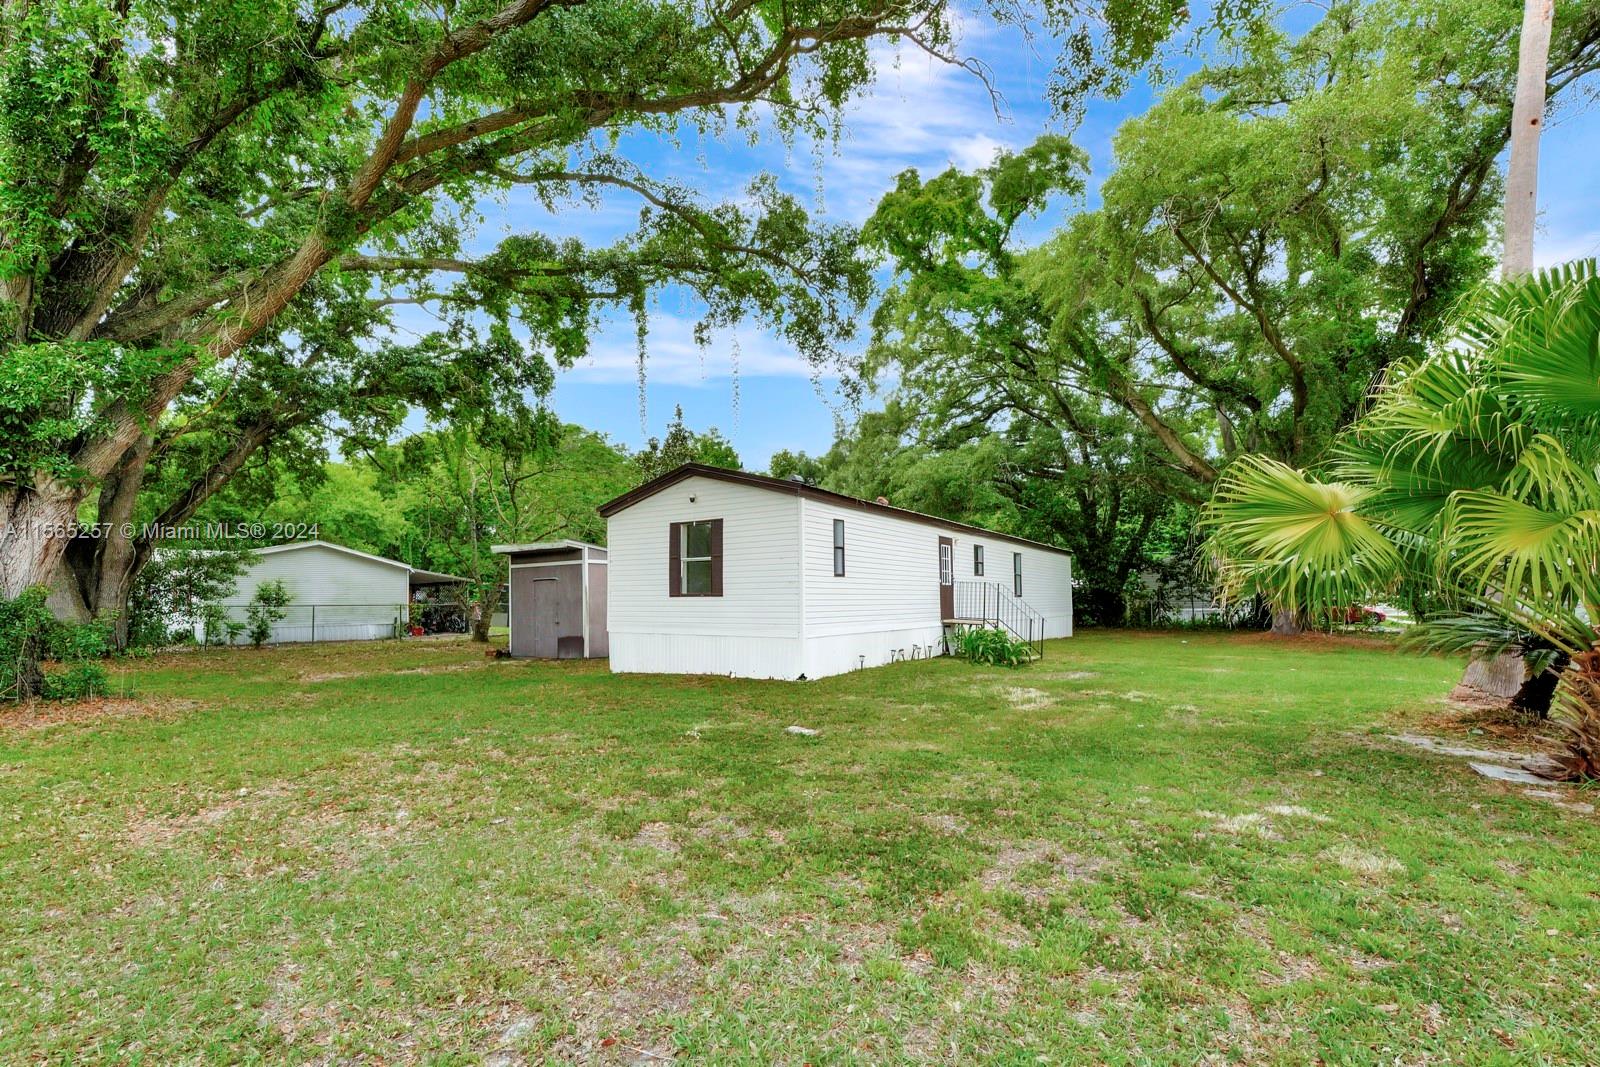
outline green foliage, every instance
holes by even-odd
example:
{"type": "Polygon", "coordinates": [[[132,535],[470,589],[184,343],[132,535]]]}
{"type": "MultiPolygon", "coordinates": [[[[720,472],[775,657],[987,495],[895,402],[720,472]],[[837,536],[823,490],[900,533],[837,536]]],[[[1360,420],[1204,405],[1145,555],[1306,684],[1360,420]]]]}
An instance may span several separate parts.
{"type": "Polygon", "coordinates": [[[55,700],[75,700],[107,695],[109,688],[109,680],[106,670],[99,662],[78,662],[69,665],[63,670],[45,673],[44,697],[55,700]]]}
{"type": "MultiPolygon", "coordinates": [[[[558,368],[586,354],[601,314],[624,310],[639,320],[641,378],[645,375],[645,313],[653,296],[669,289],[698,308],[697,341],[746,318],[760,320],[818,369],[852,336],[873,282],[853,229],[817,219],[770,175],[756,176],[726,202],[708,202],[693,184],[650,172],[628,154],[639,145],[729,134],[828,143],[844,107],[876,77],[875,46],[891,41],[954,63],[956,22],[979,13],[1060,39],[1068,48],[1053,84],[1064,107],[1095,86],[1114,86],[1188,19],[1177,0],[1085,4],[1056,0],[1025,10],[998,0],[973,13],[942,0],[753,4],[738,0],[583,0],[571,3],[231,3],[175,5],[162,0],[42,0],[0,7],[0,475],[13,484],[0,515],[32,538],[30,519],[73,513],[107,482],[106,510],[181,522],[270,442],[307,458],[337,428],[358,444],[382,443],[417,408],[434,423],[475,424],[492,447],[492,422],[532,420],[558,368]],[[553,213],[632,205],[639,224],[607,244],[522,231],[481,252],[480,204],[516,191],[553,213]],[[397,327],[395,305],[425,305],[441,327],[421,336],[397,327]],[[128,502],[153,461],[147,501],[128,502]]],[[[6,575],[7,592],[49,577],[60,548],[30,545],[36,573],[6,575]]],[[[1258,5],[1242,0],[1219,7],[1218,23],[1248,19],[1258,5]]],[[[76,545],[78,572],[101,567],[95,546],[76,545]]],[[[83,587],[127,588],[122,574],[83,587]]],[[[149,558],[143,539],[128,558],[149,558]]]]}
{"type": "Polygon", "coordinates": [[[246,634],[254,647],[259,648],[271,638],[275,624],[287,617],[287,607],[293,599],[282,580],[273,580],[260,583],[246,608],[246,634]]]}
{"type": "Polygon", "coordinates": [[[41,695],[44,691],[43,672],[40,663],[46,653],[47,637],[55,622],[45,605],[47,589],[35,587],[10,600],[0,599],[0,699],[17,700],[41,695]]]}
{"type": "MultiPolygon", "coordinates": [[[[1498,178],[1495,161],[1507,137],[1520,8],[1507,3],[1400,0],[1392,3],[1334,4],[1299,38],[1259,22],[1235,37],[1218,61],[1167,90],[1155,106],[1120,129],[1098,209],[1074,213],[1043,245],[1028,249],[1017,233],[1026,214],[1059,211],[1083,192],[1084,155],[1055,134],[970,173],[902,174],[862,231],[893,275],[874,317],[864,377],[892,376],[906,420],[895,428],[897,447],[947,454],[998,437],[1009,476],[1029,488],[1009,494],[1036,534],[1073,550],[1086,621],[1122,622],[1127,581],[1177,549],[1167,532],[1182,513],[1172,502],[1200,505],[1223,467],[1250,452],[1295,466],[1320,460],[1387,368],[1411,364],[1440,333],[1446,311],[1489,271],[1498,178]]],[[[1600,4],[1590,0],[1562,9],[1550,60],[1553,98],[1594,65],[1600,44],[1600,4]]]]}
{"type": "Polygon", "coordinates": [[[786,448],[773,453],[769,462],[769,476],[786,480],[798,479],[809,485],[820,485],[825,475],[826,470],[821,460],[807,455],[804,451],[792,452],[786,448]]]}
{"type": "Polygon", "coordinates": [[[959,639],[959,653],[972,663],[1015,668],[1025,665],[1031,657],[1031,651],[1027,642],[1014,637],[1008,632],[998,627],[969,627],[962,632],[959,639]]]}
{"type": "Polygon", "coordinates": [[[0,479],[27,479],[45,473],[65,479],[76,472],[65,457],[64,444],[104,428],[104,419],[93,403],[94,396],[121,393],[137,396],[151,378],[171,369],[183,352],[165,346],[142,351],[109,342],[73,344],[51,341],[27,345],[0,344],[0,459],[0,479]]]}
{"type": "Polygon", "coordinates": [[[109,652],[108,624],[104,621],[86,624],[63,623],[55,619],[46,606],[47,590],[36,586],[9,600],[0,599],[0,700],[14,701],[32,698],[69,699],[105,694],[108,686],[106,672],[97,661],[109,652]],[[50,669],[50,663],[59,664],[61,669],[50,669]]]}
{"type": "Polygon", "coordinates": [[[1376,524],[1360,513],[1369,493],[1359,485],[1318,481],[1267,457],[1246,456],[1231,466],[1206,511],[1205,522],[1216,531],[1211,548],[1225,563],[1222,573],[1224,589],[1235,599],[1242,593],[1263,595],[1278,605],[1307,605],[1312,610],[1333,610],[1361,602],[1366,596],[1387,591],[1402,570],[1402,556],[1376,524]]]}
{"type": "Polygon", "coordinates": [[[636,454],[635,459],[643,480],[648,480],[669,472],[686,463],[694,463],[734,470],[742,469],[739,458],[731,443],[713,427],[703,432],[692,431],[685,424],[682,409],[680,405],[675,407],[673,417],[663,438],[651,437],[643,450],[636,454]]]}
{"type": "Polygon", "coordinates": [[[199,612],[201,627],[200,640],[206,647],[213,647],[233,644],[245,633],[245,626],[243,622],[233,619],[227,607],[219,602],[211,601],[201,604],[199,612]]]}
{"type": "MultiPolygon", "coordinates": [[[[1509,4],[1406,0],[1388,4],[1336,4],[1303,36],[1259,32],[1232,60],[1206,68],[1166,93],[1154,109],[1120,129],[1100,209],[1081,215],[1027,261],[1026,278],[1049,312],[1057,345],[1078,346],[1077,338],[1094,337],[1104,362],[1085,351],[1084,379],[1149,411],[1140,418],[1194,481],[1209,483],[1223,460],[1252,451],[1295,465],[1319,461],[1336,433],[1359,413],[1371,385],[1389,366],[1415,361],[1443,329],[1448,310],[1491,270],[1499,184],[1495,160],[1507,139],[1521,10],[1509,4]]],[[[1600,5],[1569,7],[1551,52],[1552,94],[1593,64],[1600,33],[1600,5]]]]}
{"type": "MultiPolygon", "coordinates": [[[[1332,470],[1338,480],[1321,480],[1267,459],[1243,459],[1228,470],[1204,516],[1223,589],[1233,596],[1251,592],[1306,611],[1330,611],[1407,586],[1429,587],[1437,608],[1422,638],[1453,648],[1474,633],[1491,647],[1529,646],[1548,664],[1563,656],[1578,668],[1565,692],[1591,691],[1584,678],[1600,670],[1600,573],[1600,426],[1593,383],[1600,379],[1600,276],[1592,260],[1487,288],[1464,305],[1457,340],[1388,382],[1369,412],[1340,440],[1332,470]],[[1502,636],[1488,636],[1478,616],[1498,620],[1502,636]]],[[[1600,707],[1572,709],[1587,730],[1600,729],[1600,707]]],[[[1562,769],[1573,774],[1600,775],[1600,765],[1585,758],[1562,769]]]]}
{"type": "Polygon", "coordinates": [[[218,547],[198,550],[179,548],[157,553],[139,572],[129,599],[128,648],[160,647],[176,640],[193,639],[192,621],[205,619],[204,608],[232,594],[249,558],[247,550],[225,544],[218,547]]]}

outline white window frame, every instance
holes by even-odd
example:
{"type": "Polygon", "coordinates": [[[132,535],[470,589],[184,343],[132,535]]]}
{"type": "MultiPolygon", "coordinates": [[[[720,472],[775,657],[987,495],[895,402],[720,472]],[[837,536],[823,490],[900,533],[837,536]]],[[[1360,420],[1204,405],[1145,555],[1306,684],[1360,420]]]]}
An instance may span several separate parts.
{"type": "Polygon", "coordinates": [[[711,550],[714,526],[711,520],[693,520],[680,523],[680,587],[682,596],[710,596],[715,585],[714,574],[715,563],[711,550]],[[707,566],[707,588],[702,591],[691,591],[689,579],[689,563],[704,562],[707,566]],[[691,556],[689,550],[691,529],[697,526],[706,526],[707,555],[702,556],[691,556]]]}

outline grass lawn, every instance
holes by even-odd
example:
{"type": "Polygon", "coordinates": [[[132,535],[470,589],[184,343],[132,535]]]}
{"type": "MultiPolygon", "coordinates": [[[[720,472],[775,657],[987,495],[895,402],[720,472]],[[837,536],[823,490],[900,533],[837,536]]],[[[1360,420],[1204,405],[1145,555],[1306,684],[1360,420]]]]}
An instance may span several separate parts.
{"type": "Polygon", "coordinates": [[[125,676],[136,698],[41,725],[19,712],[0,717],[0,1063],[490,1062],[1080,1063],[1593,1063],[1600,1054],[1600,821],[1473,775],[1462,762],[1391,746],[1382,734],[1438,711],[1460,665],[1353,643],[1275,644],[1261,637],[1092,634],[1050,645],[1048,659],[1017,672],[920,661],[807,684],[610,676],[602,664],[487,661],[466,642],[410,642],[177,655],[136,664],[125,676]]]}

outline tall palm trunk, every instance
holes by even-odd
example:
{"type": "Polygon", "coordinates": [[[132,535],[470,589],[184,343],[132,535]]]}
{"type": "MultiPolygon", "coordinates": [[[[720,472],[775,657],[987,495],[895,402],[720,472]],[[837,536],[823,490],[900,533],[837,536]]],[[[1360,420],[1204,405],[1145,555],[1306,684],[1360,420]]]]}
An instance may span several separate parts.
{"type": "Polygon", "coordinates": [[[1520,39],[1518,73],[1511,128],[1510,153],[1505,193],[1502,277],[1508,279],[1532,270],[1536,201],[1539,139],[1543,124],[1548,56],[1552,25],[1554,0],[1526,0],[1520,39]]]}
{"type": "Polygon", "coordinates": [[[1271,614],[1271,633],[1278,636],[1296,636],[1305,632],[1307,621],[1305,614],[1296,608],[1291,607],[1273,606],[1271,614]]]}
{"type": "MultiPolygon", "coordinates": [[[[1554,0],[1526,0],[1520,37],[1517,80],[1514,100],[1504,206],[1502,279],[1509,279],[1532,271],[1539,143],[1544,114],[1547,68],[1554,0]]],[[[1475,659],[1468,667],[1459,686],[1509,700],[1521,692],[1527,673],[1521,657],[1515,653],[1504,653],[1491,659],[1475,659]]]]}

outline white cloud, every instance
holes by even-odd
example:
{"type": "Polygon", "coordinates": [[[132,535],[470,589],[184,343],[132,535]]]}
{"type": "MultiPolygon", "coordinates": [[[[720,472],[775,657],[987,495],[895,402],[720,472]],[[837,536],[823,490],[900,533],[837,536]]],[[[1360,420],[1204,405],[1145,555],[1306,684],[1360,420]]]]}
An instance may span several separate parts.
{"type": "Polygon", "coordinates": [[[982,132],[978,132],[951,146],[951,162],[962,170],[972,170],[986,166],[992,162],[999,151],[1010,146],[982,132]]]}
{"type": "Polygon", "coordinates": [[[831,213],[857,222],[867,216],[899,172],[914,166],[926,175],[952,165],[968,170],[991,162],[996,151],[1013,143],[1017,130],[1002,105],[1000,111],[984,83],[969,71],[940,61],[911,47],[881,45],[872,50],[876,81],[868,94],[846,107],[838,149],[828,146],[822,172],[831,213]]]}
{"type": "Polygon", "coordinates": [[[1542,226],[1535,236],[1534,263],[1536,268],[1549,267],[1577,259],[1600,257],[1600,229],[1573,232],[1549,233],[1542,226]]]}

